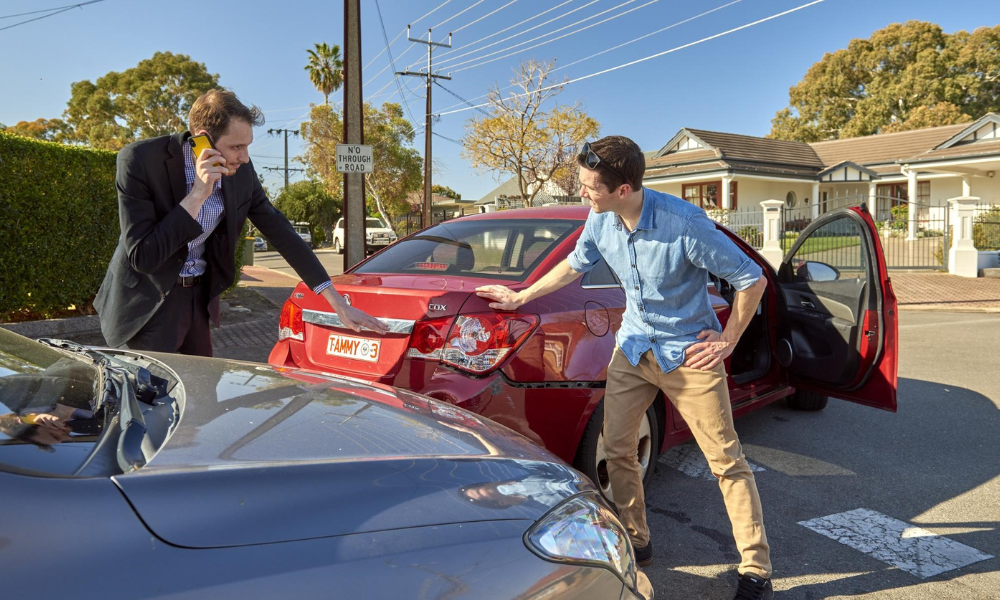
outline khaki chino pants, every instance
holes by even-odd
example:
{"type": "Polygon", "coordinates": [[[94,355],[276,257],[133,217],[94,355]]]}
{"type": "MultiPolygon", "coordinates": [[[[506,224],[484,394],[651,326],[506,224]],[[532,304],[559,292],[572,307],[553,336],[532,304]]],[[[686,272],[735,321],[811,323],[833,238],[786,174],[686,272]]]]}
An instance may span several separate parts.
{"type": "Polygon", "coordinates": [[[690,429],[719,484],[741,558],[739,572],[770,578],[771,566],[760,501],[753,475],[744,457],[734,426],[724,363],[706,371],[681,366],[667,374],[662,371],[650,350],[642,356],[637,366],[633,367],[620,349],[616,348],[607,372],[607,384],[604,402],[604,441],[612,490],[621,520],[636,547],[645,547],[649,541],[645,502],[637,453],[638,434],[643,415],[660,390],[669,398],[690,429]]]}

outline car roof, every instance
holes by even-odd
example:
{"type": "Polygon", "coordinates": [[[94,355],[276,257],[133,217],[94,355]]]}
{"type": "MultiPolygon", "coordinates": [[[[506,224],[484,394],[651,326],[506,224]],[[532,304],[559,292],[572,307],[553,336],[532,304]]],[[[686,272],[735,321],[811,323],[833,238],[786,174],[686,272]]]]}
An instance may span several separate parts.
{"type": "Polygon", "coordinates": [[[499,219],[565,219],[586,220],[590,210],[590,205],[577,205],[573,206],[551,206],[515,209],[490,212],[460,217],[464,220],[499,219]]]}

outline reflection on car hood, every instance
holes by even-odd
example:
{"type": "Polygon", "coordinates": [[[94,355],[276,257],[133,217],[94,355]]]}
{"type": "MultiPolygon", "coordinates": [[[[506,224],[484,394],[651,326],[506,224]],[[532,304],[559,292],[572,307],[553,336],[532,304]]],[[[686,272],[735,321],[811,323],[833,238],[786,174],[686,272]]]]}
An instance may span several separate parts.
{"type": "Polygon", "coordinates": [[[180,374],[187,398],[178,429],[143,469],[114,479],[150,529],[167,542],[186,547],[214,547],[266,543],[421,526],[500,519],[536,519],[565,498],[591,486],[578,473],[518,435],[460,409],[401,390],[304,372],[246,363],[170,355],[154,355],[180,374]]]}

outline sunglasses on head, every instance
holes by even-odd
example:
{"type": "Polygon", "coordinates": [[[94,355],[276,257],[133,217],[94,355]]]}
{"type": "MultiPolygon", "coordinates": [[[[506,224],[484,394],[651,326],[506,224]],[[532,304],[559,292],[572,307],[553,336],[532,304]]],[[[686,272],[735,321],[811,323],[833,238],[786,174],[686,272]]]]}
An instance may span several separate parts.
{"type": "Polygon", "coordinates": [[[590,142],[585,142],[580,154],[585,156],[585,163],[587,167],[592,170],[596,169],[598,165],[602,163],[620,177],[624,183],[629,183],[629,180],[607,161],[603,161],[599,155],[592,149],[590,142]]]}

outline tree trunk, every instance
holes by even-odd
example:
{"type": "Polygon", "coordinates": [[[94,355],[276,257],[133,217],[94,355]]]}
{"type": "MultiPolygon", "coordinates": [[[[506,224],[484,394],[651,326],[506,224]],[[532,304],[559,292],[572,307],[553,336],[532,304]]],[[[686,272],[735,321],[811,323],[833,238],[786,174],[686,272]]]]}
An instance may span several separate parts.
{"type": "Polygon", "coordinates": [[[389,229],[396,235],[396,231],[394,225],[386,210],[375,185],[371,178],[366,177],[367,184],[369,193],[371,194],[375,201],[377,209],[382,220],[389,229]]]}

